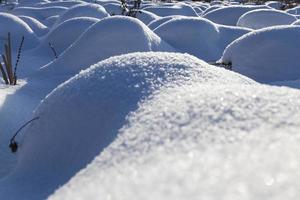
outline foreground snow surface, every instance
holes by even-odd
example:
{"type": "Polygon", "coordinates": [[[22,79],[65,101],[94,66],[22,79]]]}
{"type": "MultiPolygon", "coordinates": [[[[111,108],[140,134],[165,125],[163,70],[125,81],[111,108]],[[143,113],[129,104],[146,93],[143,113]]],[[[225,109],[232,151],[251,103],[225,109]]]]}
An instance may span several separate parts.
{"type": "Polygon", "coordinates": [[[55,193],[50,199],[168,199],[196,199],[200,197],[206,199],[297,199],[300,195],[297,186],[299,182],[299,146],[300,110],[299,91],[283,88],[253,85],[249,86],[237,85],[213,86],[209,84],[196,83],[174,88],[162,89],[149,100],[140,105],[138,110],[130,115],[128,124],[122,128],[117,139],[86,168],[74,177],[70,182],[55,193]]]}
{"type": "Polygon", "coordinates": [[[282,12],[280,3],[271,1],[261,5],[242,5],[237,2],[214,1],[210,3],[185,1],[164,3],[143,1],[136,18],[121,15],[122,9],[118,0],[75,1],[23,0],[18,3],[0,5],[0,53],[4,52],[3,46],[9,31],[12,37],[12,62],[16,61],[21,38],[25,37],[18,69],[18,86],[5,86],[0,79],[0,200],[75,199],[112,199],[117,200],[138,199],[187,199],[234,200],[299,199],[299,167],[300,91],[288,87],[300,88],[300,73],[298,62],[300,42],[299,16],[300,6],[282,12]],[[9,152],[8,143],[15,131],[27,121],[35,117],[40,117],[20,132],[16,139],[20,146],[16,155],[9,152]],[[232,71],[210,65],[205,62],[226,64],[232,71]]]}

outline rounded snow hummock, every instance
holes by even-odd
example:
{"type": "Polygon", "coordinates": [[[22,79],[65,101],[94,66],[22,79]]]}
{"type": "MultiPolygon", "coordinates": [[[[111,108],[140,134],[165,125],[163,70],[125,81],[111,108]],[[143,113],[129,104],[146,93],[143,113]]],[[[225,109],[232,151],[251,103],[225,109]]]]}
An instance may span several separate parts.
{"type": "Polygon", "coordinates": [[[23,49],[27,49],[32,48],[38,44],[38,40],[32,29],[21,19],[18,17],[14,15],[6,13],[1,13],[0,11],[0,22],[1,26],[0,33],[0,46],[2,47],[4,43],[7,39],[9,32],[11,35],[12,48],[18,48],[20,44],[22,38],[24,35],[25,40],[23,49]]]}
{"type": "Polygon", "coordinates": [[[175,17],[157,27],[154,31],[162,39],[182,53],[188,53],[193,55],[208,62],[213,62],[217,60],[221,57],[223,51],[227,45],[235,39],[250,31],[249,30],[232,27],[218,25],[208,20],[203,18],[189,17],[175,17]]]}
{"type": "Polygon", "coordinates": [[[277,27],[273,27],[261,29],[247,34],[232,42],[225,50],[221,59],[221,62],[226,63],[232,63],[232,70],[240,73],[260,82],[286,81],[291,80],[300,79],[300,69],[298,64],[300,40],[300,26],[279,26],[277,27]]]}
{"type": "Polygon", "coordinates": [[[0,182],[1,186],[6,185],[5,189],[0,186],[0,197],[9,194],[16,199],[21,197],[27,199],[43,199],[54,191],[60,185],[64,183],[79,170],[84,167],[107,146],[115,139],[120,128],[127,123],[127,115],[138,108],[139,104],[150,97],[153,93],[163,87],[171,87],[194,81],[207,85],[230,84],[257,84],[248,78],[221,68],[211,66],[193,56],[186,54],[154,52],[135,53],[109,58],[92,66],[58,87],[45,98],[35,112],[34,116],[40,117],[26,129],[20,145],[18,163],[14,172],[4,181],[0,182]],[[47,178],[47,184],[42,184],[47,178]]]}
{"type": "Polygon", "coordinates": [[[188,199],[196,200],[202,197],[214,200],[250,199],[265,200],[267,196],[281,197],[283,199],[298,199],[300,192],[296,189],[299,184],[300,148],[299,132],[300,126],[300,92],[289,88],[258,85],[206,85],[195,83],[189,85],[174,87],[161,90],[149,100],[142,103],[137,111],[128,116],[128,124],[120,130],[119,137],[88,166],[74,177],[65,185],[52,195],[51,200],[70,199],[104,199],[108,196],[112,199],[130,200],[135,199],[149,200],[154,199],[188,199]]]}
{"type": "Polygon", "coordinates": [[[39,36],[39,37],[44,35],[48,33],[49,30],[47,26],[46,26],[42,23],[36,19],[28,16],[19,16],[20,20],[21,19],[28,24],[31,29],[32,29],[37,36],[39,36]]]}
{"type": "Polygon", "coordinates": [[[239,18],[245,13],[252,10],[259,9],[266,9],[270,7],[264,6],[242,6],[238,5],[240,6],[231,6],[223,7],[213,10],[210,12],[206,13],[203,17],[208,19],[216,23],[226,25],[230,25],[235,26],[237,23],[239,18]]]}
{"type": "Polygon", "coordinates": [[[119,16],[106,18],[94,24],[78,38],[76,42],[62,54],[58,59],[42,68],[41,72],[48,76],[51,74],[63,74],[74,75],[82,69],[84,69],[94,63],[112,56],[124,54],[132,52],[161,51],[175,51],[170,46],[163,41],[144,24],[137,19],[131,17],[119,16]]]}
{"type": "Polygon", "coordinates": [[[86,17],[79,17],[77,18],[73,18],[69,20],[67,20],[60,24],[48,33],[42,40],[38,48],[34,50],[35,52],[36,53],[46,57],[55,58],[54,52],[51,50],[50,46],[54,47],[55,52],[58,56],[64,51],[79,38],[79,36],[91,26],[100,20],[96,18],[86,17]]]}
{"type": "Polygon", "coordinates": [[[60,23],[69,19],[77,17],[91,17],[101,19],[110,15],[108,14],[103,6],[96,4],[89,3],[85,3],[83,4],[76,5],[70,8],[64,13],[61,16],[58,23],[60,23]]]}
{"type": "Polygon", "coordinates": [[[279,25],[289,25],[298,19],[294,16],[285,12],[271,9],[259,9],[257,10],[249,11],[240,17],[237,23],[237,26],[249,28],[254,29],[258,29],[279,25]]]}

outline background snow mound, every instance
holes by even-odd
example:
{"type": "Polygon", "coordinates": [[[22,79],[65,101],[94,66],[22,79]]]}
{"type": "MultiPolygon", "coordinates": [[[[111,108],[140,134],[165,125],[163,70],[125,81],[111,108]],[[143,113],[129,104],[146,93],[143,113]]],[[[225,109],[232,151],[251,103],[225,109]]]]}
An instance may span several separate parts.
{"type": "Polygon", "coordinates": [[[49,17],[56,15],[58,15],[66,11],[67,9],[68,8],[57,6],[53,7],[44,7],[40,8],[34,7],[19,7],[13,10],[12,13],[16,15],[23,15],[27,16],[32,17],[40,21],[42,21],[49,17]]]}
{"type": "Polygon", "coordinates": [[[195,10],[190,6],[186,4],[182,3],[179,3],[175,5],[165,6],[150,6],[146,8],[143,9],[150,12],[162,17],[173,15],[181,15],[186,16],[197,17],[198,16],[195,10]]]}
{"type": "Polygon", "coordinates": [[[148,24],[152,21],[155,20],[159,19],[160,17],[155,14],[145,10],[141,10],[141,11],[137,13],[137,17],[136,18],[143,22],[143,23],[147,25],[148,24]]]}
{"type": "Polygon", "coordinates": [[[287,198],[296,199],[299,195],[297,188],[300,174],[298,169],[300,152],[299,140],[300,116],[300,95],[299,91],[283,88],[256,85],[249,86],[237,85],[215,86],[195,83],[190,85],[172,88],[162,89],[149,100],[140,105],[139,109],[128,118],[129,123],[120,130],[119,137],[86,168],[79,173],[67,184],[60,189],[49,199],[53,200],[68,199],[94,199],[105,198],[129,200],[134,199],[197,199],[201,198],[214,200],[253,199],[264,200],[269,197],[287,198]]]}
{"type": "Polygon", "coordinates": [[[250,11],[242,15],[239,19],[237,23],[237,27],[238,26],[255,29],[259,29],[272,26],[281,25],[288,25],[292,23],[298,19],[294,16],[285,12],[276,10],[268,9],[260,9],[256,10],[250,11]]]}
{"type": "Polygon", "coordinates": [[[203,15],[203,17],[208,19],[216,23],[226,25],[230,25],[235,26],[237,23],[239,18],[245,13],[252,10],[259,9],[266,9],[270,7],[264,6],[227,6],[229,7],[224,7],[216,9],[203,15]]]}
{"type": "MultiPolygon", "coordinates": [[[[24,49],[28,49],[33,47],[37,45],[38,44],[38,40],[36,36],[30,27],[22,20],[18,17],[14,15],[6,13],[1,13],[0,11],[0,22],[1,26],[0,33],[0,47],[2,47],[7,38],[8,32],[10,32],[12,40],[11,40],[13,49],[17,49],[19,46],[23,35],[25,38],[24,45],[24,49]]],[[[1,49],[0,51],[2,51],[2,48],[1,49]]]]}
{"type": "Polygon", "coordinates": [[[277,26],[279,27],[274,27],[262,29],[247,34],[232,42],[225,50],[221,59],[222,62],[231,62],[233,71],[238,72],[260,82],[268,82],[277,81],[294,80],[300,78],[300,69],[298,66],[298,52],[300,44],[300,26],[277,26]]]}
{"type": "Polygon", "coordinates": [[[170,46],[163,41],[146,26],[140,21],[132,17],[118,16],[106,18],[98,22],[92,26],[78,38],[79,39],[56,60],[41,69],[41,73],[44,73],[43,77],[53,74],[57,75],[62,74],[74,75],[83,69],[94,63],[112,56],[133,52],[156,51],[175,51],[170,46]]]}
{"type": "Polygon", "coordinates": [[[152,30],[156,29],[157,27],[166,22],[174,18],[182,18],[186,16],[177,15],[173,15],[171,16],[161,17],[161,18],[151,21],[147,26],[152,30]]]}
{"type": "Polygon", "coordinates": [[[40,3],[35,5],[35,7],[47,7],[60,6],[69,8],[76,5],[81,4],[86,2],[78,0],[74,1],[70,0],[66,0],[64,1],[57,1],[45,3],[40,3]]]}
{"type": "Polygon", "coordinates": [[[35,49],[35,54],[40,54],[40,56],[43,56],[51,58],[51,60],[54,59],[54,55],[50,47],[49,46],[49,42],[52,44],[58,56],[69,47],[72,43],[76,41],[77,38],[92,25],[99,21],[101,21],[100,20],[96,18],[86,17],[80,17],[76,18],[73,18],[69,20],[67,20],[60,24],[56,27],[48,34],[42,39],[41,43],[38,48],[35,49]]]}
{"type": "Polygon", "coordinates": [[[82,4],[76,5],[70,8],[63,14],[61,16],[59,20],[59,24],[60,23],[69,19],[77,17],[92,17],[96,18],[101,19],[110,15],[108,14],[103,6],[97,4],[85,3],[86,4],[82,4]]]}
{"type": "Polygon", "coordinates": [[[204,62],[192,56],[186,54],[164,53],[136,53],[110,58],[94,65],[60,86],[47,96],[37,109],[34,115],[41,117],[25,130],[18,156],[18,163],[13,173],[0,183],[0,198],[9,196],[13,199],[23,198],[28,199],[43,199],[71,177],[80,169],[84,167],[104,148],[113,141],[119,130],[127,121],[126,116],[132,111],[136,110],[139,104],[155,91],[166,85],[172,87],[188,82],[196,82],[213,85],[230,83],[231,84],[256,84],[251,80],[236,73],[208,65],[204,62]]]}
{"type": "Polygon", "coordinates": [[[264,3],[266,4],[266,5],[272,8],[279,10],[281,10],[282,6],[283,6],[285,5],[281,2],[277,1],[268,1],[264,3]]]}
{"type": "Polygon", "coordinates": [[[36,35],[40,37],[41,36],[45,35],[49,30],[47,26],[46,26],[42,23],[36,19],[28,16],[19,16],[19,18],[23,20],[33,31],[36,35]]]}
{"type": "Polygon", "coordinates": [[[165,41],[177,49],[181,52],[188,53],[206,61],[212,62],[218,60],[221,56],[223,51],[228,44],[235,39],[248,32],[249,30],[233,28],[231,27],[219,26],[208,20],[203,18],[187,17],[181,18],[174,18],[162,24],[153,31],[165,41]],[[222,27],[223,31],[220,31],[219,27],[222,27]]]}

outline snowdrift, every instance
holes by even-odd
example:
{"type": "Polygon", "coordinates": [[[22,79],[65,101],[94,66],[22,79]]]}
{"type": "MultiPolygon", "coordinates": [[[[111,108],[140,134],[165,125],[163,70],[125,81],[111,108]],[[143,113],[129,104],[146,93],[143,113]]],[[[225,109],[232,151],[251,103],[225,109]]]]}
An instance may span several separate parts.
{"type": "Polygon", "coordinates": [[[254,29],[259,29],[272,26],[281,25],[288,25],[292,23],[298,19],[294,16],[285,12],[269,9],[259,9],[257,10],[249,11],[240,17],[237,23],[237,26],[249,28],[254,29]]]}
{"type": "Polygon", "coordinates": [[[186,54],[164,53],[136,53],[110,58],[94,65],[60,86],[47,96],[37,109],[34,115],[41,117],[25,130],[19,153],[17,166],[12,174],[0,182],[0,198],[7,197],[14,199],[22,198],[34,200],[43,199],[53,192],[53,190],[73,176],[78,170],[84,167],[107,146],[114,140],[119,130],[127,121],[126,115],[137,109],[139,104],[146,100],[151,94],[164,86],[176,86],[188,81],[196,81],[200,83],[214,85],[219,83],[242,84],[255,84],[252,80],[235,73],[219,68],[213,67],[194,57],[186,54]]]}
{"type": "MultiPolygon", "coordinates": [[[[14,15],[6,13],[1,13],[0,11],[0,22],[1,26],[0,33],[0,47],[2,47],[7,38],[8,33],[11,33],[12,42],[12,46],[15,50],[19,47],[22,37],[23,35],[25,39],[24,45],[24,49],[28,49],[32,48],[38,44],[38,40],[36,36],[30,27],[22,20],[18,17],[14,15]]],[[[2,48],[1,49],[0,51],[2,51],[2,48]]]]}
{"type": "Polygon", "coordinates": [[[31,17],[36,19],[40,21],[42,21],[49,17],[56,15],[58,15],[66,11],[68,9],[64,7],[60,7],[56,6],[57,7],[52,6],[54,7],[45,7],[41,8],[31,7],[19,7],[13,10],[12,13],[16,15],[23,15],[31,17]]]}
{"type": "Polygon", "coordinates": [[[110,15],[108,14],[103,6],[96,4],[84,3],[86,4],[81,4],[73,6],[64,13],[61,16],[58,23],[62,23],[62,22],[72,18],[79,17],[91,17],[101,19],[110,15]]]}
{"type": "Polygon", "coordinates": [[[212,21],[216,23],[226,25],[230,25],[235,26],[237,23],[239,18],[245,13],[252,10],[259,9],[266,9],[270,7],[264,6],[227,6],[229,7],[224,7],[213,10],[210,12],[206,13],[203,17],[212,21]]]}
{"type": "Polygon", "coordinates": [[[177,49],[181,52],[188,53],[206,61],[213,62],[217,60],[221,57],[223,51],[227,45],[235,39],[239,37],[244,34],[250,31],[245,29],[240,29],[231,27],[219,26],[206,19],[202,18],[188,17],[183,18],[174,18],[162,24],[155,29],[154,28],[154,32],[169,44],[177,49]],[[219,27],[224,30],[225,31],[220,31],[219,27]]]}
{"type": "Polygon", "coordinates": [[[40,54],[40,56],[42,56],[54,59],[55,57],[53,52],[49,45],[49,42],[53,47],[58,57],[63,51],[64,51],[73,43],[75,42],[78,37],[92,25],[99,21],[101,21],[100,20],[96,18],[84,17],[77,17],[79,18],[74,18],[65,21],[56,27],[48,34],[44,37],[39,46],[39,47],[34,50],[34,54],[40,54]]]}
{"type": "Polygon", "coordinates": [[[179,3],[175,5],[165,6],[150,6],[146,8],[143,9],[150,12],[162,17],[173,15],[181,15],[186,16],[197,17],[198,16],[195,10],[190,6],[186,4],[183,3],[179,4],[179,3]]]}
{"type": "Polygon", "coordinates": [[[298,64],[298,55],[300,43],[300,26],[277,26],[279,27],[274,27],[262,29],[247,34],[236,40],[226,48],[221,59],[222,62],[227,63],[231,62],[233,70],[260,82],[284,81],[291,80],[300,79],[300,69],[298,64]]]}
{"type": "Polygon", "coordinates": [[[19,16],[19,18],[23,20],[33,31],[36,35],[40,37],[41,36],[45,35],[49,30],[47,26],[46,26],[42,23],[36,19],[31,17],[25,16],[19,16]]]}
{"type": "Polygon", "coordinates": [[[128,124],[122,128],[117,139],[107,148],[85,169],[80,172],[67,184],[60,189],[48,199],[52,200],[73,199],[105,199],[105,198],[129,200],[134,199],[159,199],[210,199],[214,200],[251,199],[264,200],[268,197],[273,197],[297,199],[300,194],[296,187],[299,183],[300,147],[299,142],[300,114],[300,95],[299,91],[286,88],[256,85],[249,86],[241,85],[225,85],[214,86],[207,84],[194,83],[184,86],[162,89],[149,100],[140,105],[139,109],[128,117],[128,124]]]}
{"type": "Polygon", "coordinates": [[[51,77],[51,74],[58,75],[58,74],[65,75],[74,75],[81,70],[94,63],[112,56],[134,52],[157,51],[175,51],[170,46],[163,41],[146,26],[140,21],[134,18],[121,16],[116,16],[114,17],[106,18],[96,23],[80,36],[76,42],[69,48],[55,61],[42,68],[40,72],[37,76],[41,76],[44,78],[51,77]]]}

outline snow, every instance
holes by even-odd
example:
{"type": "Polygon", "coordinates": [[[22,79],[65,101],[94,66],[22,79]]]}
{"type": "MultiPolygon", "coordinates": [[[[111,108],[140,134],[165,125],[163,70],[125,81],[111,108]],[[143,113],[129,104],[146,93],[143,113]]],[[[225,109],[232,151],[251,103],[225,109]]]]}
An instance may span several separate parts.
{"type": "Polygon", "coordinates": [[[69,179],[80,169],[86,166],[96,155],[113,141],[119,130],[127,121],[126,116],[131,112],[136,110],[140,103],[149,97],[152,93],[165,85],[180,85],[187,81],[195,80],[200,83],[215,85],[220,83],[225,84],[243,84],[248,85],[256,83],[249,79],[238,74],[219,68],[213,67],[194,57],[186,54],[164,53],[151,53],[136,53],[110,58],[92,66],[58,87],[45,98],[35,111],[33,116],[39,116],[39,119],[25,130],[22,137],[21,148],[18,155],[18,162],[14,172],[0,182],[0,198],[15,199],[23,198],[28,199],[43,199],[59,186],[69,179]]]}
{"type": "Polygon", "coordinates": [[[66,12],[62,14],[59,20],[59,24],[60,23],[69,19],[77,17],[92,17],[96,18],[101,19],[110,15],[108,14],[103,6],[96,4],[78,4],[80,5],[76,5],[67,10],[66,12]]]}
{"type": "Polygon", "coordinates": [[[32,17],[40,21],[42,21],[49,17],[56,15],[58,15],[66,11],[68,9],[64,7],[55,6],[52,7],[44,7],[40,8],[32,7],[19,7],[13,10],[12,13],[15,15],[23,15],[27,16],[32,17]]]}
{"type": "MultiPolygon", "coordinates": [[[[283,11],[279,2],[269,1],[262,5],[238,0],[205,2],[185,1],[178,2],[142,1],[136,17],[122,16],[120,0],[61,0],[57,1],[43,0],[12,0],[7,3],[0,3],[0,55],[5,51],[4,43],[9,31],[13,42],[12,57],[13,69],[16,62],[21,38],[25,37],[17,72],[18,80],[15,86],[6,85],[0,76],[0,199],[7,200],[113,199],[118,200],[169,199],[242,200],[297,199],[300,195],[297,187],[299,183],[300,70],[298,64],[300,41],[299,6],[283,11]],[[17,153],[10,153],[9,142],[19,128],[35,117],[39,117],[19,132],[15,139],[19,146],[17,153]]],[[[134,3],[127,1],[129,7],[134,3]]]]}
{"type": "Polygon", "coordinates": [[[179,4],[167,6],[153,6],[145,8],[143,9],[145,10],[153,13],[159,16],[163,17],[173,15],[179,15],[190,16],[194,16],[194,17],[198,16],[195,10],[190,6],[182,3],[183,4],[179,4]]]}
{"type": "Polygon", "coordinates": [[[225,48],[230,42],[244,34],[250,31],[245,29],[232,28],[215,24],[210,21],[203,18],[187,17],[182,18],[174,18],[162,24],[155,29],[154,30],[155,33],[172,46],[179,50],[180,52],[187,53],[191,54],[199,58],[209,62],[213,62],[217,60],[221,57],[222,53],[225,48]],[[223,28],[223,31],[219,30],[223,28]],[[222,34],[226,34],[226,38],[225,35],[222,34]]]}
{"type": "Polygon", "coordinates": [[[162,89],[149,100],[140,104],[138,110],[129,116],[127,125],[123,126],[116,140],[107,148],[86,168],[80,172],[67,184],[61,188],[48,199],[52,200],[69,199],[145,199],[199,199],[199,198],[216,200],[221,199],[227,200],[236,199],[297,199],[299,195],[297,188],[299,181],[299,131],[300,92],[291,89],[257,85],[247,86],[243,85],[234,85],[212,86],[208,84],[193,83],[182,86],[162,89]]]}
{"type": "Polygon", "coordinates": [[[19,16],[19,18],[23,20],[33,31],[38,37],[42,36],[49,32],[49,30],[47,26],[46,26],[42,23],[36,19],[28,16],[19,16]]]}
{"type": "Polygon", "coordinates": [[[145,25],[140,21],[131,17],[119,16],[112,17],[101,20],[90,27],[57,59],[42,68],[40,72],[37,76],[42,76],[44,78],[49,77],[53,74],[75,75],[77,73],[81,70],[94,63],[112,56],[133,52],[156,51],[174,51],[172,47],[171,47],[163,41],[145,25]],[[73,61],[80,56],[80,60],[73,61]],[[121,32],[114,30],[122,30],[121,32]]]}
{"type": "Polygon", "coordinates": [[[300,42],[300,26],[277,26],[279,27],[274,27],[262,29],[249,33],[232,42],[225,50],[221,59],[221,61],[226,63],[231,62],[233,71],[235,71],[247,76],[257,81],[267,83],[275,81],[286,81],[300,79],[300,69],[294,64],[298,62],[298,53],[300,42]]]}
{"type": "Polygon", "coordinates": [[[96,18],[86,17],[79,17],[77,18],[72,18],[69,20],[67,20],[60,24],[56,27],[48,34],[43,38],[40,44],[37,48],[33,50],[35,54],[39,54],[42,56],[47,57],[54,58],[54,54],[49,46],[49,42],[53,46],[58,56],[76,41],[82,33],[86,31],[90,26],[101,20],[96,18]],[[67,35],[68,37],[65,36],[67,35]]]}
{"type": "Polygon", "coordinates": [[[281,25],[287,25],[291,24],[298,19],[294,16],[283,11],[280,11],[268,9],[259,9],[257,10],[249,11],[240,17],[237,23],[237,26],[255,29],[259,29],[272,26],[281,25]]]}
{"type": "Polygon", "coordinates": [[[216,23],[226,25],[230,25],[235,26],[237,23],[239,18],[245,13],[252,10],[259,9],[264,9],[269,8],[266,6],[231,6],[227,7],[224,7],[213,10],[203,15],[203,17],[212,21],[216,23]]]}
{"type": "Polygon", "coordinates": [[[26,42],[24,44],[24,49],[28,49],[32,48],[37,45],[38,41],[37,37],[30,27],[22,20],[18,17],[14,15],[7,13],[1,13],[0,11],[0,25],[1,23],[2,27],[0,30],[0,46],[2,47],[7,38],[9,32],[11,34],[12,42],[12,47],[15,49],[19,47],[22,37],[23,35],[24,37],[26,42]]]}

